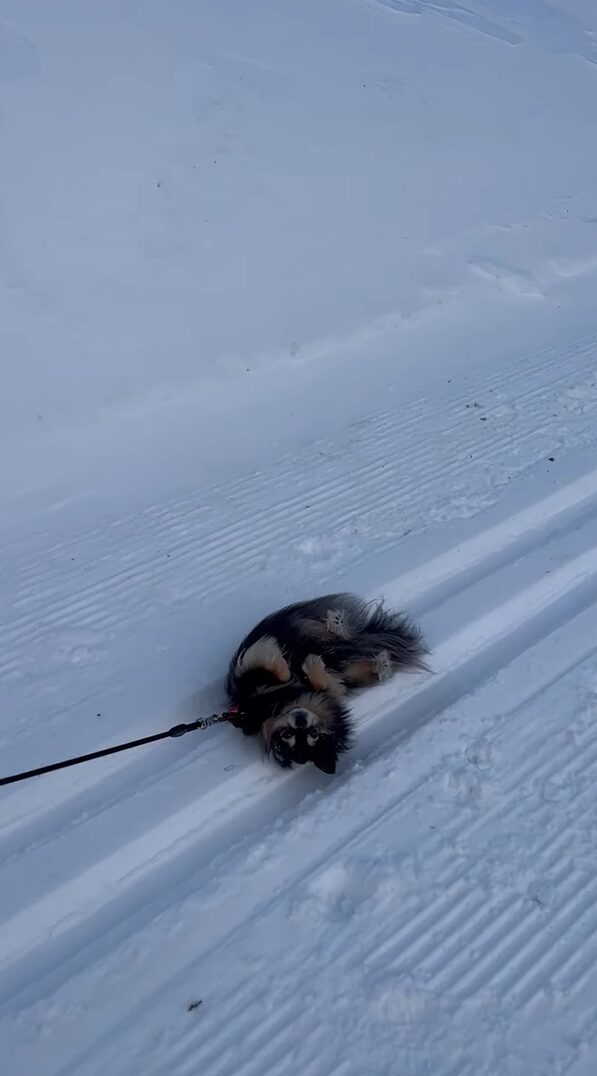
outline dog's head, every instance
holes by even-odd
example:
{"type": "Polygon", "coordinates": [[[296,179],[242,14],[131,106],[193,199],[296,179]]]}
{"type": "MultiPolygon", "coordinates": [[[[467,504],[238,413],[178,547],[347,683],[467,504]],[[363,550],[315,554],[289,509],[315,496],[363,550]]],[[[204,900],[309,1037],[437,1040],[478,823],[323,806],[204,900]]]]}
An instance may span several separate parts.
{"type": "Polygon", "coordinates": [[[349,715],[345,707],[335,699],[323,693],[306,692],[300,689],[293,692],[286,691],[276,704],[272,715],[265,720],[261,730],[267,752],[271,753],[281,767],[286,768],[311,762],[319,769],[328,774],[335,774],[338,756],[350,746],[351,732],[349,715]]]}

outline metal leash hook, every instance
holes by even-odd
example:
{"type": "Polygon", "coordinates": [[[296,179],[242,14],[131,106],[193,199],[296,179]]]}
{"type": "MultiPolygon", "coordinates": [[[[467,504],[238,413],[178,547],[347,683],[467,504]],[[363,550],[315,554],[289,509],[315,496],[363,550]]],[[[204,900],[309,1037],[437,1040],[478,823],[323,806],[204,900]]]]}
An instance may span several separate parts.
{"type": "Polygon", "coordinates": [[[214,725],[226,722],[239,714],[238,707],[230,706],[226,711],[204,718],[200,718],[190,723],[183,723],[173,726],[166,731],[65,760],[19,773],[0,778],[0,786],[16,783],[27,779],[103,757],[167,738],[178,738],[189,732],[206,729],[214,725]]]}
{"type": "Polygon", "coordinates": [[[199,719],[190,723],[184,723],[173,726],[163,735],[175,738],[185,735],[187,732],[206,729],[220,723],[230,720],[230,717],[235,716],[237,712],[236,708],[232,708],[220,714],[213,714],[208,717],[199,719]]]}

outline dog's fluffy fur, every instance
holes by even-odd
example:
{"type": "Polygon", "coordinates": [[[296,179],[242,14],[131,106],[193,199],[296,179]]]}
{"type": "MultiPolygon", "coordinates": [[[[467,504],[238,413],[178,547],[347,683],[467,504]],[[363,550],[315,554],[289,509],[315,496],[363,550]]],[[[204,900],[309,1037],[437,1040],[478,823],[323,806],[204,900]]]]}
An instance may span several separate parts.
{"type": "Polygon", "coordinates": [[[380,603],[367,603],[351,594],[335,594],[288,606],[265,618],[246,636],[231,660],[227,686],[232,703],[239,708],[239,717],[233,722],[248,735],[261,734],[266,751],[284,768],[310,761],[326,773],[335,773],[338,755],[350,748],[353,736],[351,716],[345,699],[350,693],[388,679],[400,670],[424,669],[425,648],[419,629],[403,614],[386,611],[380,603]]]}

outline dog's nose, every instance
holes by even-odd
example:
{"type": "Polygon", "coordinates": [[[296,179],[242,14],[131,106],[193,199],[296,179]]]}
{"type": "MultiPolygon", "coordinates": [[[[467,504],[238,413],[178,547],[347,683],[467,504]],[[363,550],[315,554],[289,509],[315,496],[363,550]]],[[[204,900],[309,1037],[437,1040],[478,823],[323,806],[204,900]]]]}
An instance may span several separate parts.
{"type": "Polygon", "coordinates": [[[293,712],[294,723],[296,728],[303,728],[307,726],[308,716],[306,711],[302,709],[298,709],[293,712]]]}

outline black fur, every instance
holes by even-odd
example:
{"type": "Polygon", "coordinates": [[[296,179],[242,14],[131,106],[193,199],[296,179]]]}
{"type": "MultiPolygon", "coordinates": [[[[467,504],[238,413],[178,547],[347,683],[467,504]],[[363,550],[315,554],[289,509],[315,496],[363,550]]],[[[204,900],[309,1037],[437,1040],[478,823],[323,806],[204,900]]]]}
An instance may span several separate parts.
{"type": "Polygon", "coordinates": [[[238,648],[230,664],[227,685],[230,699],[239,709],[239,717],[233,721],[247,736],[261,733],[266,749],[283,768],[310,761],[327,773],[335,772],[338,755],[350,748],[353,738],[352,722],[344,696],[407,669],[423,669],[426,649],[419,631],[406,615],[385,610],[381,603],[368,603],[351,594],[333,594],[309,601],[290,605],[264,618],[245,638],[238,648]]]}

